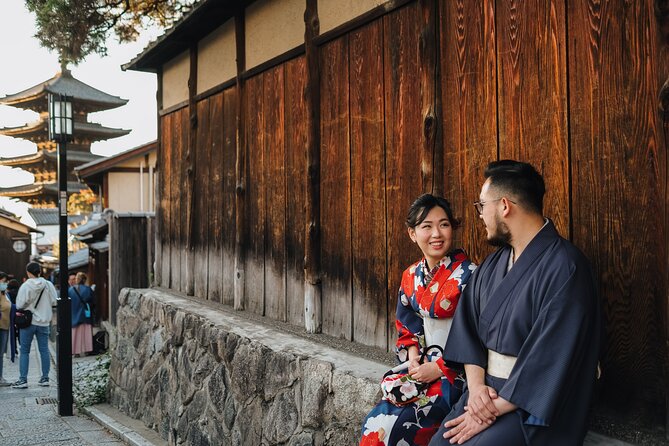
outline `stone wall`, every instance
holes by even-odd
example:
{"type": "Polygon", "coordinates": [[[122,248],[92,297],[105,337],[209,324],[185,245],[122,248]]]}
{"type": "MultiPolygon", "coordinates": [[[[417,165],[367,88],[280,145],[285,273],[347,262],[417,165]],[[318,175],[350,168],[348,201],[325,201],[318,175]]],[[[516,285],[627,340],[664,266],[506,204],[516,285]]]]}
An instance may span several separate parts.
{"type": "Polygon", "coordinates": [[[379,379],[387,367],[244,318],[237,313],[156,289],[125,289],[120,293],[116,345],[112,355],[109,390],[110,404],[154,429],[171,444],[208,445],[288,445],[292,446],[323,445],[355,445],[358,441],[362,419],[379,397],[379,379]]]}

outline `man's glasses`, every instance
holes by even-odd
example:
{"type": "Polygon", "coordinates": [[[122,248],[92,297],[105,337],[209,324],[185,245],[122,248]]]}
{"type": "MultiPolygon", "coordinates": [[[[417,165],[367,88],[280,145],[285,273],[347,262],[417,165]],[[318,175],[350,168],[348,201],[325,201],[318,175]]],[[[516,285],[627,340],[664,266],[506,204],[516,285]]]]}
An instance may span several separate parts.
{"type": "MultiPolygon", "coordinates": [[[[505,197],[500,197],[500,198],[492,200],[484,201],[475,201],[473,204],[479,216],[482,214],[484,205],[488,203],[496,202],[501,200],[505,197]]],[[[513,200],[509,200],[508,198],[506,199],[512,203],[517,204],[513,200]]]]}

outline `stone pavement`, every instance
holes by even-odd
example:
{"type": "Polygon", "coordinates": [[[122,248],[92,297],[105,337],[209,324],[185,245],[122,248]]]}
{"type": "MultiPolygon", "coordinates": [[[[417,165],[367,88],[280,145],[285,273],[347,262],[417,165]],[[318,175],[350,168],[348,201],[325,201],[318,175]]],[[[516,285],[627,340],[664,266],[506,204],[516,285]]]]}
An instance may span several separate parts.
{"type": "MultiPolygon", "coordinates": [[[[82,415],[67,417],[58,416],[56,371],[53,362],[50,373],[51,387],[41,387],[37,385],[40,374],[40,365],[36,342],[34,341],[31,349],[28,379],[28,389],[14,389],[7,387],[0,387],[0,409],[3,413],[0,417],[0,446],[44,445],[65,446],[95,445],[100,446],[125,445],[124,443],[96,422],[82,415]]],[[[17,355],[14,364],[6,357],[4,361],[4,378],[10,382],[17,381],[19,374],[19,359],[17,355]]]]}

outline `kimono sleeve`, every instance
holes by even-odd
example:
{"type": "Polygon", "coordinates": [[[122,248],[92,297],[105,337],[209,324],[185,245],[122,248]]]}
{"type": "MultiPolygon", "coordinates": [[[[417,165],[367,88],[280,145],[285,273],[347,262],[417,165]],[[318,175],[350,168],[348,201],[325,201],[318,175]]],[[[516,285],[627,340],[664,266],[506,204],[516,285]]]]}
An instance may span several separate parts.
{"type": "Polygon", "coordinates": [[[568,394],[573,393],[578,387],[578,380],[594,380],[597,360],[599,352],[599,314],[594,283],[589,267],[572,266],[573,270],[559,291],[545,303],[531,329],[529,334],[520,351],[515,365],[508,379],[498,393],[502,397],[518,406],[530,415],[525,423],[539,425],[550,425],[554,415],[568,394]]]}
{"type": "Polygon", "coordinates": [[[459,370],[463,370],[465,364],[473,364],[485,368],[487,364],[487,350],[481,341],[478,332],[478,307],[477,284],[482,268],[478,268],[474,272],[469,283],[465,288],[460,299],[453,318],[453,322],[444,351],[444,359],[447,366],[459,370]]]}
{"type": "Polygon", "coordinates": [[[396,344],[396,351],[398,358],[401,362],[408,360],[408,347],[415,346],[420,349],[420,339],[424,338],[424,333],[423,320],[416,312],[411,305],[409,298],[404,291],[403,287],[400,287],[398,298],[396,314],[396,326],[398,334],[398,338],[396,344]]]}

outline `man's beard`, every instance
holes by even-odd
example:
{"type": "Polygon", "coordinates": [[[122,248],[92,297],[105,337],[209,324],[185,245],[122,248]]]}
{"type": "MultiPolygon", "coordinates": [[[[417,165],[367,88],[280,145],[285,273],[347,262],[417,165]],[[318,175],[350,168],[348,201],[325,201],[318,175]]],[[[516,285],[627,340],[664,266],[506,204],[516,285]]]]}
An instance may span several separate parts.
{"type": "Polygon", "coordinates": [[[496,225],[495,232],[488,237],[487,241],[490,245],[500,247],[505,247],[510,245],[511,239],[511,234],[507,225],[497,215],[495,221],[496,225]]]}

